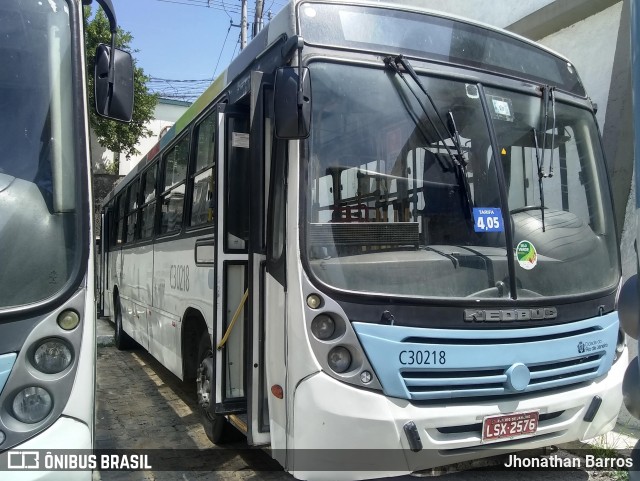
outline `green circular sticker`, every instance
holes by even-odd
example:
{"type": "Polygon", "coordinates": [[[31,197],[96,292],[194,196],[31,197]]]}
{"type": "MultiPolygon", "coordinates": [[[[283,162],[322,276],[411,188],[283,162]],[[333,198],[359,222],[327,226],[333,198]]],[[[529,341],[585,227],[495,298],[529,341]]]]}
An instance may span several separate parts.
{"type": "Polygon", "coordinates": [[[534,268],[537,264],[537,253],[535,248],[533,244],[526,240],[522,240],[524,241],[519,242],[516,248],[516,255],[519,265],[526,270],[530,270],[534,268]]]}

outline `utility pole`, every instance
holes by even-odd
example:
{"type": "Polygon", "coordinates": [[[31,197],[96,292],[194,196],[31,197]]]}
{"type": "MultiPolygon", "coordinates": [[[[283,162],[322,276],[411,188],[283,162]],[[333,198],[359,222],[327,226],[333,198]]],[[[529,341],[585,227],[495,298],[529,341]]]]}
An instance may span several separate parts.
{"type": "Polygon", "coordinates": [[[262,28],[262,17],[263,13],[264,1],[262,0],[256,0],[255,16],[254,20],[253,27],[252,37],[255,37],[259,33],[262,28]]]}
{"type": "Polygon", "coordinates": [[[242,0],[241,3],[242,6],[241,11],[241,40],[240,47],[242,51],[245,47],[247,42],[247,0],[242,0]]]}

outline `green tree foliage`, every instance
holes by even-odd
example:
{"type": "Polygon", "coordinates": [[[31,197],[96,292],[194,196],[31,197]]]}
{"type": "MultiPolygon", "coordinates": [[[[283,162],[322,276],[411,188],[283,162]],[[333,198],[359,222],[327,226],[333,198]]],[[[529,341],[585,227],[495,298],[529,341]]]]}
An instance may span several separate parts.
{"type": "MultiPolygon", "coordinates": [[[[108,20],[102,9],[98,9],[95,15],[92,19],[90,7],[84,7],[85,40],[88,98],[90,125],[97,137],[100,145],[118,154],[127,156],[139,154],[135,146],[140,138],[149,137],[152,133],[145,125],[152,119],[157,100],[157,95],[150,94],[146,86],[148,79],[142,68],[136,67],[134,58],[134,106],[131,124],[123,123],[99,117],[95,111],[94,84],[95,52],[98,44],[103,43],[110,45],[111,37],[108,20]]],[[[130,33],[118,28],[116,46],[131,53],[130,43],[133,37],[130,33]]],[[[106,169],[112,173],[117,173],[119,166],[118,155],[116,155],[116,161],[106,169]]]]}

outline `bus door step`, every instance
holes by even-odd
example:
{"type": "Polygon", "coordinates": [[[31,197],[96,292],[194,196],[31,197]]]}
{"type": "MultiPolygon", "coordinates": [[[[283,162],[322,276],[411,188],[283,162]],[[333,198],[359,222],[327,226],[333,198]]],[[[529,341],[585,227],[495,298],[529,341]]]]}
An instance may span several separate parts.
{"type": "Polygon", "coordinates": [[[237,401],[232,401],[221,403],[217,403],[215,406],[215,414],[241,414],[247,412],[247,400],[239,400],[237,401]]]}

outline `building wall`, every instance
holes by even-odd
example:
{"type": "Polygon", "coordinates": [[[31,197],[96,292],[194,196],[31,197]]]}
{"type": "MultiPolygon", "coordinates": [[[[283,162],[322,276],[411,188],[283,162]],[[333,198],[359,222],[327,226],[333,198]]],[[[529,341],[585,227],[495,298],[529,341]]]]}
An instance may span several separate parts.
{"type": "MultiPolygon", "coordinates": [[[[173,125],[178,118],[183,114],[191,103],[166,99],[159,99],[154,112],[154,116],[147,127],[153,132],[151,136],[140,140],[135,148],[141,153],[126,159],[123,155],[120,159],[119,175],[124,177],[144,156],[157,142],[161,133],[173,125]]],[[[100,146],[93,132],[91,132],[91,155],[94,172],[100,173],[104,173],[107,166],[114,161],[114,153],[100,146]]]]}
{"type": "Polygon", "coordinates": [[[404,0],[403,3],[410,6],[422,7],[470,19],[500,28],[505,28],[520,19],[536,11],[552,2],[554,0],[529,0],[525,1],[501,0],[422,0],[404,0]]]}
{"type": "Polygon", "coordinates": [[[146,154],[158,141],[161,135],[177,121],[191,104],[187,102],[176,101],[164,99],[160,99],[156,107],[154,114],[154,119],[149,123],[148,127],[153,133],[151,136],[140,140],[136,147],[140,154],[128,158],[121,158],[119,175],[127,175],[130,171],[146,154]]]}
{"type": "Polygon", "coordinates": [[[598,106],[597,118],[600,126],[604,126],[616,48],[618,28],[620,21],[623,3],[620,2],[598,13],[539,40],[540,43],[561,54],[570,60],[576,68],[585,86],[587,93],[598,106]]]}

